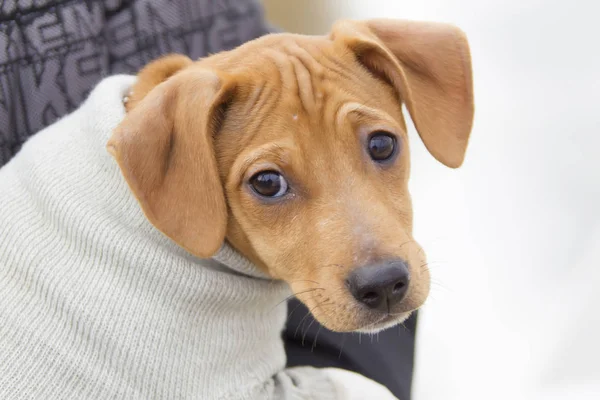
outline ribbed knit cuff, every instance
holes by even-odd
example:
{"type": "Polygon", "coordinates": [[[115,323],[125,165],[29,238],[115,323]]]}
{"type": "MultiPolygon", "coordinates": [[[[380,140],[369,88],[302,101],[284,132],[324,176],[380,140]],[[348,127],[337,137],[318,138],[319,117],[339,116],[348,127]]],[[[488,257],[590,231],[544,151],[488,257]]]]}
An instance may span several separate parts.
{"type": "Polygon", "coordinates": [[[328,374],[324,373],[323,369],[308,367],[296,367],[287,369],[277,375],[277,389],[282,389],[282,397],[276,397],[277,400],[282,399],[289,400],[340,400],[335,387],[328,374]]]}

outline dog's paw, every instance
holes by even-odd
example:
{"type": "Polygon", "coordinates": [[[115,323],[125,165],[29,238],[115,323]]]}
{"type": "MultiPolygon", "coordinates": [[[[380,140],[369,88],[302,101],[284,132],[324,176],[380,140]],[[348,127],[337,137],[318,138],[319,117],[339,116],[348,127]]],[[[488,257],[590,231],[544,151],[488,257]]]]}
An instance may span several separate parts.
{"type": "Polygon", "coordinates": [[[367,399],[388,400],[398,400],[386,387],[364,376],[354,372],[336,368],[324,368],[323,370],[332,382],[338,395],[338,400],[363,400],[367,399]]]}

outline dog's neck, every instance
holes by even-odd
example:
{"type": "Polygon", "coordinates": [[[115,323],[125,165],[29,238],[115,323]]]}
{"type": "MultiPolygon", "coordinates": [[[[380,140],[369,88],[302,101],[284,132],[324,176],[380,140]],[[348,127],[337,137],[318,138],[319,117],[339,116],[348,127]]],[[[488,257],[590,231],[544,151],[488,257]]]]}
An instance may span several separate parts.
{"type": "Polygon", "coordinates": [[[35,136],[3,171],[0,182],[11,191],[1,190],[0,222],[14,225],[20,233],[8,250],[10,263],[0,268],[11,273],[1,279],[4,301],[13,301],[14,312],[5,322],[19,332],[37,337],[29,341],[43,357],[30,362],[46,362],[49,373],[73,374],[74,380],[109,381],[106,385],[123,385],[117,393],[153,396],[150,391],[157,387],[182,398],[194,392],[200,398],[228,398],[228,394],[254,383],[257,388],[285,364],[285,355],[280,335],[285,321],[287,288],[284,283],[267,280],[253,264],[225,243],[214,259],[204,260],[193,257],[159,232],[148,222],[128,188],[116,164],[105,148],[110,133],[125,115],[121,97],[129,90],[133,77],[110,77],[99,85],[80,109],[35,136]],[[85,363],[91,356],[99,359],[94,368],[85,363]],[[156,381],[146,381],[149,377],[156,377],[156,381]],[[132,381],[140,385],[129,388],[132,381]]]}

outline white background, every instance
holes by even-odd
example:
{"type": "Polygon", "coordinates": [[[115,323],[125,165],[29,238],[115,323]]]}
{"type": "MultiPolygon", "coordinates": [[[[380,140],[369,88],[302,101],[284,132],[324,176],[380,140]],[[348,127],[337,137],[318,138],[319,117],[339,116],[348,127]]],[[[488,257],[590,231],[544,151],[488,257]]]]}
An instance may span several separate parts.
{"type": "Polygon", "coordinates": [[[428,252],[433,278],[432,296],[422,310],[418,335],[414,399],[482,399],[573,400],[600,399],[600,1],[511,0],[355,0],[291,2],[276,0],[281,13],[288,7],[303,8],[304,15],[296,10],[280,23],[284,28],[312,33],[324,33],[335,18],[388,17],[452,22],[468,33],[473,59],[476,108],[474,131],[464,168],[450,171],[433,160],[412,130],[413,173],[412,182],[417,238],[428,252]]]}

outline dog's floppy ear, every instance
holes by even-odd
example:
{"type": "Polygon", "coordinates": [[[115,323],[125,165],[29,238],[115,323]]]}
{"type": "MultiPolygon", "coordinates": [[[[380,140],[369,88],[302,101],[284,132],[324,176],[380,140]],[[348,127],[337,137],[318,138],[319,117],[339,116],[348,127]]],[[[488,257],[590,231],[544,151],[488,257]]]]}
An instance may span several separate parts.
{"type": "Polygon", "coordinates": [[[401,100],[405,103],[416,128],[426,147],[435,158],[448,167],[458,168],[463,162],[472,126],[474,109],[470,52],[467,40],[463,32],[454,26],[440,23],[380,19],[363,21],[340,21],[335,24],[331,33],[332,40],[341,41],[356,54],[358,60],[369,70],[392,85],[397,91],[401,100]]]}
{"type": "Polygon", "coordinates": [[[217,168],[217,163],[213,148],[213,135],[219,123],[220,109],[229,99],[235,86],[232,78],[213,71],[193,66],[181,71],[151,90],[127,115],[114,132],[107,145],[108,149],[115,158],[127,182],[149,221],[158,229],[192,254],[204,258],[214,255],[224,240],[226,231],[227,209],[224,193],[217,168]]]}
{"type": "Polygon", "coordinates": [[[190,66],[193,62],[189,57],[179,54],[168,54],[157,59],[144,66],[138,74],[136,80],[127,97],[125,104],[126,110],[129,111],[135,107],[152,89],[186,67],[190,66]]]}

